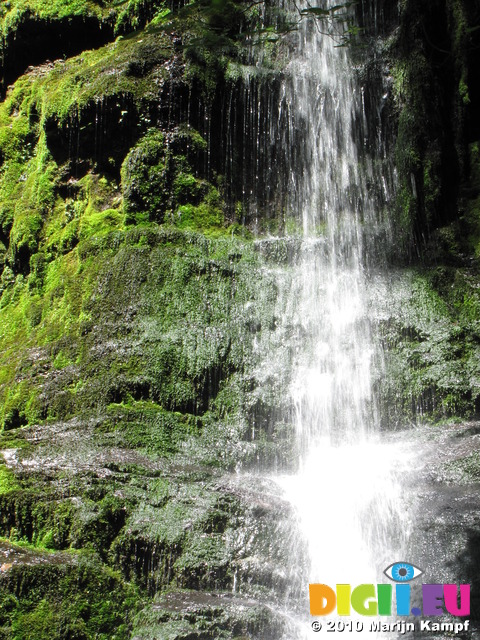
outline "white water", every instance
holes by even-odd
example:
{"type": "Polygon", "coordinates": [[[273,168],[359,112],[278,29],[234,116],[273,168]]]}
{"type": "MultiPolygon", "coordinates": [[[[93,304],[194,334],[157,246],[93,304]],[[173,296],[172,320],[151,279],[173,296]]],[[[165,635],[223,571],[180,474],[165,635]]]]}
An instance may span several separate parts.
{"type": "MultiPolygon", "coordinates": [[[[337,47],[334,39],[321,33],[315,20],[304,18],[296,34],[281,91],[282,132],[273,131],[274,138],[282,141],[284,157],[288,159],[288,215],[296,217],[302,236],[300,255],[294,266],[289,288],[281,296],[290,300],[289,318],[303,338],[294,359],[290,392],[295,409],[294,421],[300,453],[299,468],[297,474],[277,479],[296,511],[303,538],[298,544],[308,544],[310,562],[309,582],[358,584],[376,582],[390,563],[404,559],[401,554],[408,527],[403,514],[400,488],[395,478],[395,471],[406,462],[404,453],[381,441],[378,432],[378,416],[371,380],[372,362],[382,360],[368,319],[373,315],[367,303],[368,279],[363,257],[368,253],[369,234],[374,234],[378,221],[368,193],[366,172],[356,137],[362,115],[361,101],[347,49],[337,47]]],[[[311,637],[310,620],[307,614],[298,627],[296,638],[311,637]]]]}

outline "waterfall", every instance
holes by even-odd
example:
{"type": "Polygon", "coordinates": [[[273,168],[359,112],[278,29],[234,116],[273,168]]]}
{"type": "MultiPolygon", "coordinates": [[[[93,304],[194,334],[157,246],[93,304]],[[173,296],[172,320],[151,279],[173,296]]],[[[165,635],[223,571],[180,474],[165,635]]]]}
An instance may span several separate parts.
{"type": "MultiPolygon", "coordinates": [[[[372,330],[369,251],[382,222],[368,188],[369,174],[367,158],[362,149],[363,112],[361,91],[357,84],[348,48],[339,46],[330,25],[311,17],[303,17],[291,38],[289,60],[282,77],[276,118],[270,117],[268,133],[285,177],[284,217],[295,220],[293,233],[299,238],[295,257],[290,263],[290,277],[278,280],[281,299],[285,302],[284,322],[294,327],[299,337],[291,365],[290,392],[299,456],[297,473],[276,478],[298,515],[298,524],[302,537],[297,544],[307,545],[309,558],[308,581],[329,584],[344,583],[351,584],[376,583],[389,563],[399,560],[408,526],[402,519],[401,492],[394,472],[401,466],[403,453],[380,440],[378,411],[371,383],[373,362],[381,361],[380,347],[372,330]]],[[[310,621],[301,620],[295,638],[311,637],[310,621]]],[[[308,3],[290,9],[299,13],[308,3]]],[[[292,565],[300,555],[293,549],[292,565]]],[[[309,604],[302,602],[304,616],[309,604]]],[[[335,0],[324,5],[333,7],[335,0]]]]}

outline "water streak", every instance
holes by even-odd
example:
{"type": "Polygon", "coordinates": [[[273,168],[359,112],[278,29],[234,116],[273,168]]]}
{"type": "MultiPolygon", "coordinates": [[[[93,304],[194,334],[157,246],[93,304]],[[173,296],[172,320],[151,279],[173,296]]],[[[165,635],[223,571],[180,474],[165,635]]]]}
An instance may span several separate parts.
{"type": "MultiPolygon", "coordinates": [[[[300,455],[298,473],[278,479],[297,511],[300,528],[309,550],[310,562],[309,581],[334,585],[339,582],[352,584],[375,583],[386,566],[397,559],[392,554],[400,552],[407,527],[400,525],[402,509],[400,490],[392,470],[399,468],[401,453],[381,441],[378,435],[378,413],[372,388],[371,362],[381,360],[369,318],[367,262],[368,250],[381,222],[368,188],[368,166],[357,139],[364,126],[363,101],[347,48],[338,47],[334,38],[324,34],[326,24],[305,17],[293,37],[290,59],[282,81],[278,122],[283,130],[279,132],[272,121],[272,139],[281,141],[282,156],[287,168],[287,215],[298,221],[296,231],[302,238],[287,292],[281,295],[290,301],[287,315],[302,338],[294,358],[290,391],[300,455]]],[[[298,626],[297,637],[304,637],[304,621],[298,626]]],[[[301,10],[306,3],[291,10],[301,10]]]]}

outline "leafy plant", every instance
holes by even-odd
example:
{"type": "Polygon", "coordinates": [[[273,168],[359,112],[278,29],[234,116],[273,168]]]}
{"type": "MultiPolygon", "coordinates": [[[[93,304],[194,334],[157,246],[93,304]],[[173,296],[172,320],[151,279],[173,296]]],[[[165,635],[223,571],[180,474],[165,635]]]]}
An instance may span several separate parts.
{"type": "Polygon", "coordinates": [[[356,2],[346,2],[326,8],[318,6],[310,6],[304,9],[297,9],[301,17],[314,17],[316,21],[316,25],[320,32],[331,37],[336,41],[338,46],[347,46],[353,37],[357,36],[362,30],[354,23],[353,16],[349,9],[357,4],[356,2]]]}

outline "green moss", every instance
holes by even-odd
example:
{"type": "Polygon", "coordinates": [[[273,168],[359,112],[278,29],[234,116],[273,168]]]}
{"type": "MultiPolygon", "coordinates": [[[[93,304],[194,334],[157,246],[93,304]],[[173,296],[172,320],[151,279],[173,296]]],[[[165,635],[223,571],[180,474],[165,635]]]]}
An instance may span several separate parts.
{"type": "Polygon", "coordinates": [[[7,387],[6,391],[3,397],[3,405],[0,411],[0,424],[4,430],[14,429],[25,425],[29,423],[33,423],[40,419],[42,414],[42,408],[39,396],[39,391],[26,381],[17,385],[7,387]]]}
{"type": "Polygon", "coordinates": [[[117,208],[112,208],[112,204],[120,208],[121,198],[116,187],[103,176],[97,174],[89,173],[76,183],[76,196],[65,200],[57,197],[55,205],[47,219],[44,226],[45,244],[45,250],[48,258],[71,251],[80,242],[86,240],[91,236],[110,233],[113,229],[122,229],[124,220],[123,213],[117,208]]]}
{"type": "Polygon", "coordinates": [[[460,481],[465,484],[476,483],[480,480],[480,454],[476,451],[466,456],[458,459],[452,462],[447,462],[445,465],[445,472],[452,475],[456,482],[460,481]]]}
{"type": "Polygon", "coordinates": [[[203,232],[208,236],[218,237],[226,232],[224,225],[224,217],[220,206],[221,202],[219,192],[215,188],[211,187],[205,199],[198,206],[190,205],[185,205],[178,207],[174,219],[177,226],[182,229],[189,229],[203,232]]]}
{"type": "Polygon", "coordinates": [[[174,197],[176,202],[182,203],[191,202],[195,202],[199,200],[203,194],[205,187],[195,176],[189,173],[180,172],[175,176],[172,187],[174,197]]]}
{"type": "Polygon", "coordinates": [[[129,221],[136,211],[147,213],[148,219],[162,221],[163,214],[168,206],[167,177],[167,163],[164,133],[152,129],[128,155],[122,166],[122,182],[126,214],[130,214],[129,221]]]}
{"type": "Polygon", "coordinates": [[[397,211],[393,221],[398,232],[400,240],[406,249],[411,242],[422,205],[421,198],[423,187],[423,179],[425,175],[429,178],[431,174],[431,170],[426,169],[423,164],[425,149],[424,133],[427,125],[425,107],[423,103],[423,88],[429,80],[429,71],[428,64],[423,55],[413,52],[410,57],[397,61],[393,69],[395,99],[399,112],[397,137],[395,147],[395,158],[400,177],[400,182],[397,198],[397,211]]]}
{"type": "MultiPolygon", "coordinates": [[[[44,217],[53,205],[54,201],[55,173],[55,165],[46,147],[45,136],[38,139],[33,155],[20,161],[15,145],[8,143],[0,147],[1,151],[5,156],[6,160],[1,168],[0,207],[0,223],[4,233],[9,235],[10,242],[7,254],[15,265],[27,261],[30,256],[37,250],[44,217]]],[[[3,125],[7,130],[9,125],[3,125]]]]}
{"type": "Polygon", "coordinates": [[[460,80],[459,85],[459,92],[462,102],[465,106],[469,105],[471,101],[470,100],[469,91],[467,83],[464,77],[463,76],[460,80]]]}
{"type": "Polygon", "coordinates": [[[44,558],[43,563],[33,562],[31,566],[15,566],[2,576],[3,594],[15,592],[16,598],[1,613],[2,630],[15,638],[24,639],[30,638],[59,640],[66,637],[87,640],[123,640],[129,636],[129,623],[135,613],[135,588],[122,584],[118,575],[94,560],[81,558],[70,563],[64,558],[55,559],[52,555],[49,560],[44,558]]]}
{"type": "Polygon", "coordinates": [[[73,363],[71,359],[68,355],[61,351],[59,351],[53,362],[53,366],[57,369],[62,369],[67,366],[73,363]]]}
{"type": "Polygon", "coordinates": [[[469,78],[471,63],[467,52],[472,48],[471,35],[476,29],[476,19],[462,0],[449,0],[442,6],[429,2],[419,4],[408,0],[401,5],[400,25],[395,38],[392,69],[393,93],[398,120],[398,132],[395,148],[395,155],[399,176],[399,187],[394,225],[405,247],[414,248],[417,255],[423,254],[427,246],[429,237],[434,235],[434,230],[455,219],[458,200],[458,184],[467,178],[468,163],[466,150],[468,136],[466,129],[470,109],[469,78]]]}
{"type": "Polygon", "coordinates": [[[4,36],[16,30],[22,22],[29,18],[33,17],[38,20],[51,21],[71,19],[75,17],[84,18],[96,18],[100,23],[107,22],[114,25],[116,33],[125,33],[142,27],[155,16],[157,12],[163,9],[164,3],[158,0],[112,0],[108,1],[90,0],[55,0],[51,2],[44,0],[10,0],[0,11],[0,32],[4,36]]]}
{"type": "Polygon", "coordinates": [[[194,175],[193,165],[203,164],[198,161],[206,153],[206,142],[196,131],[188,127],[181,127],[167,137],[162,131],[150,130],[129,153],[122,166],[122,181],[125,211],[129,222],[140,222],[146,219],[161,222],[171,220],[181,228],[205,231],[215,227],[221,231],[224,216],[220,210],[221,200],[219,192],[205,181],[194,175]]]}
{"type": "Polygon", "coordinates": [[[430,152],[423,163],[423,181],[425,209],[430,212],[434,210],[441,196],[441,182],[439,174],[440,160],[437,154],[430,152]]]}
{"type": "Polygon", "coordinates": [[[478,413],[480,406],[480,329],[479,320],[480,301],[475,284],[477,278],[466,270],[444,267],[409,275],[403,285],[396,286],[392,292],[395,320],[381,330],[388,350],[387,373],[378,388],[385,401],[384,409],[386,420],[393,423],[407,414],[413,419],[440,421],[453,417],[473,417],[478,413]]]}
{"type": "Polygon", "coordinates": [[[229,558],[224,540],[221,535],[204,534],[200,536],[194,536],[186,550],[175,563],[175,568],[178,573],[178,583],[180,587],[195,588],[227,588],[230,584],[232,577],[229,567],[229,558]]]}
{"type": "MultiPolygon", "coordinates": [[[[13,594],[0,613],[2,633],[17,638],[127,638],[134,608],[129,580],[151,592],[171,583],[230,588],[231,551],[224,533],[237,513],[219,504],[220,472],[256,458],[274,460],[277,434],[259,425],[258,442],[243,442],[256,399],[254,377],[260,357],[253,347],[254,340],[275,331],[276,288],[245,228],[227,221],[221,176],[206,175],[207,143],[200,133],[179,121],[160,129],[167,87],[180,102],[192,92],[212,96],[224,58],[207,70],[201,66],[213,60],[215,43],[205,43],[196,59],[194,38],[204,27],[197,22],[199,6],[188,7],[179,21],[156,3],[133,2],[117,4],[117,29],[121,30],[159,9],[153,28],[76,57],[31,71],[14,84],[0,108],[0,221],[1,225],[0,376],[1,450],[17,450],[14,472],[0,466],[0,532],[30,554],[27,562],[2,577],[2,592],[13,594]],[[180,32],[190,51],[187,65],[175,41],[180,32]],[[205,71],[211,86],[194,85],[205,71]],[[259,292],[260,275],[266,284],[259,292]]],[[[212,28],[228,29],[227,20],[240,9],[229,3],[211,12],[212,28]]],[[[111,6],[77,2],[66,10],[103,19],[111,6]]],[[[31,7],[41,19],[64,19],[57,2],[42,6],[32,0],[31,7]]],[[[280,383],[262,406],[266,414],[282,391],[280,383]]]]}
{"type": "Polygon", "coordinates": [[[15,135],[12,140],[11,129],[0,135],[0,144],[7,143],[9,156],[15,152],[18,159],[25,158],[32,152],[32,134],[39,134],[47,117],[63,122],[71,118],[70,125],[74,122],[90,102],[97,103],[100,98],[103,102],[111,96],[118,96],[119,102],[118,118],[129,117],[128,107],[123,109],[127,95],[138,101],[153,98],[152,89],[155,83],[167,79],[162,64],[172,56],[172,44],[169,35],[156,32],[131,36],[65,61],[57,61],[48,74],[30,74],[19,79],[1,109],[0,123],[9,126],[13,123],[15,135]],[[28,145],[22,145],[22,138],[27,140],[28,145]]]}
{"type": "Polygon", "coordinates": [[[149,454],[153,454],[167,457],[178,451],[183,441],[188,437],[199,433],[200,420],[194,416],[178,412],[169,412],[152,402],[136,401],[130,396],[125,398],[131,404],[113,404],[108,407],[108,419],[104,425],[104,429],[112,430],[118,438],[118,443],[124,446],[142,450],[149,454]]]}
{"type": "Polygon", "coordinates": [[[480,258],[480,197],[477,195],[480,184],[480,161],[479,144],[475,142],[470,145],[469,150],[469,161],[470,167],[469,186],[472,192],[472,196],[464,199],[464,212],[458,227],[454,229],[457,241],[465,253],[472,255],[476,258],[480,258]]]}
{"type": "Polygon", "coordinates": [[[10,492],[18,489],[19,487],[14,475],[6,466],[0,465],[0,496],[10,492]]]}
{"type": "Polygon", "coordinates": [[[55,0],[51,3],[44,0],[11,0],[1,13],[1,23],[3,35],[14,29],[24,16],[33,15],[43,19],[48,18],[50,19],[55,18],[59,19],[74,16],[99,15],[101,11],[100,4],[90,0],[65,0],[67,1],[55,0]]]}

